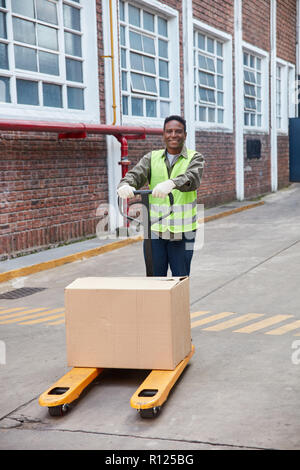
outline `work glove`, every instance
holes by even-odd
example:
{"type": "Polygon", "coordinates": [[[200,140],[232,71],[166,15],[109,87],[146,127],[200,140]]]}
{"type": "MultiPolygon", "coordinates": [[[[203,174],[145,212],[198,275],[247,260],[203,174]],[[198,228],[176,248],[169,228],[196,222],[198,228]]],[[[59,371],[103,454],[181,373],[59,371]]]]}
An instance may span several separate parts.
{"type": "Polygon", "coordinates": [[[153,188],[152,195],[154,197],[165,198],[175,187],[175,183],[171,180],[170,179],[158,184],[153,188]]]}
{"type": "Polygon", "coordinates": [[[121,199],[125,199],[134,197],[134,195],[133,191],[136,189],[128,184],[123,184],[117,191],[118,195],[121,199]]]}

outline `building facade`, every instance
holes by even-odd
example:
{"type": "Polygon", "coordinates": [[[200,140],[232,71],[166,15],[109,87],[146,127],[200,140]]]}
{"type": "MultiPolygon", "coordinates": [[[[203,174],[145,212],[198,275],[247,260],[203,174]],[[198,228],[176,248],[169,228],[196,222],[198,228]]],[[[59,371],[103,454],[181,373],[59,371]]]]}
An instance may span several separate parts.
{"type": "MultiPolygon", "coordinates": [[[[76,123],[153,128],[161,128],[165,117],[171,114],[182,114],[187,122],[187,145],[203,153],[206,163],[201,187],[198,192],[199,202],[208,207],[236,199],[241,200],[277,190],[289,184],[289,152],[288,119],[297,115],[297,78],[299,74],[299,0],[0,0],[0,121],[9,121],[11,125],[0,132],[0,259],[95,235],[97,225],[103,214],[98,208],[108,203],[116,209],[116,188],[121,176],[120,143],[111,132],[106,135],[89,132],[85,137],[60,139],[57,133],[19,130],[13,123],[20,121],[76,123]]],[[[161,137],[147,134],[145,139],[128,140],[129,161],[133,164],[148,151],[162,146],[161,137]]]]}

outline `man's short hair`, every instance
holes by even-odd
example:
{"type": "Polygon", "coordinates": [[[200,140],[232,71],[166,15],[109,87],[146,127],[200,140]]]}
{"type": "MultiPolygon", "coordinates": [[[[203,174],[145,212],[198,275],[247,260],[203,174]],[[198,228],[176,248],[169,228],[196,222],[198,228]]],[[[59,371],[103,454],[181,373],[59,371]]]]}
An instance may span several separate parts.
{"type": "Polygon", "coordinates": [[[173,115],[166,117],[164,123],[163,129],[165,129],[166,124],[170,121],[175,120],[179,121],[184,127],[184,132],[186,132],[186,120],[181,117],[182,116],[176,115],[173,115]]]}

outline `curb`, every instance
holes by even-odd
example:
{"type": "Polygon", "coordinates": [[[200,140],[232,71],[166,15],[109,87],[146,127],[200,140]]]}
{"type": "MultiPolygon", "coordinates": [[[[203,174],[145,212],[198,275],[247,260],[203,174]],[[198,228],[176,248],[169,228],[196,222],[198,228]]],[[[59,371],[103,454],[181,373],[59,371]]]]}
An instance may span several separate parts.
{"type": "MultiPolygon", "coordinates": [[[[106,245],[70,255],[60,258],[25,267],[16,269],[2,273],[0,273],[0,283],[8,281],[12,279],[25,276],[57,267],[76,261],[85,259],[105,253],[110,252],[137,242],[142,241],[143,237],[141,236],[136,236],[110,243],[106,245]]],[[[198,220],[199,223],[205,223],[253,208],[263,205],[264,201],[259,201],[261,202],[246,205],[241,207],[222,212],[214,215],[208,216],[198,220]]]]}

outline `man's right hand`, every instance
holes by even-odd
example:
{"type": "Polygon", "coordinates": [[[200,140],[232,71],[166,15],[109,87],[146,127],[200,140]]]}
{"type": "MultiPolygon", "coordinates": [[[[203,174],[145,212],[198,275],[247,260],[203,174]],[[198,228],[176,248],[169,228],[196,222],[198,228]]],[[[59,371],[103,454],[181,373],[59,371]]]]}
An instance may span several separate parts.
{"type": "Polygon", "coordinates": [[[127,184],[123,184],[117,191],[118,195],[121,199],[125,199],[134,197],[134,194],[135,188],[127,184]]]}

